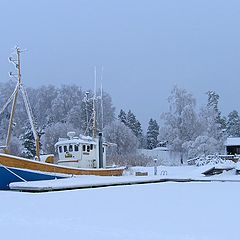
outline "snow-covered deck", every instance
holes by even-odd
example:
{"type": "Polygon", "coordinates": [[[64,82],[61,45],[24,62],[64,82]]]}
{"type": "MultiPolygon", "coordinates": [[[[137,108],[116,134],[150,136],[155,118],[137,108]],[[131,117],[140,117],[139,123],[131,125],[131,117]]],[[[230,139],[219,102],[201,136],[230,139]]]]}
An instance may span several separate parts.
{"type": "Polygon", "coordinates": [[[41,181],[17,182],[10,184],[10,189],[15,190],[33,192],[44,192],[49,191],[68,190],[88,188],[106,187],[113,186],[145,184],[149,184],[167,182],[204,182],[225,181],[240,182],[240,176],[236,175],[236,170],[234,167],[222,164],[218,164],[220,165],[216,165],[217,169],[227,170],[223,174],[207,177],[202,174],[216,167],[209,165],[201,167],[178,167],[173,168],[167,167],[165,169],[159,166],[158,173],[156,176],[152,174],[152,168],[135,168],[135,172],[147,170],[149,174],[148,176],[136,176],[132,175],[115,177],[83,176],[69,178],[41,181]],[[181,172],[180,170],[182,168],[187,172],[181,172]]]}

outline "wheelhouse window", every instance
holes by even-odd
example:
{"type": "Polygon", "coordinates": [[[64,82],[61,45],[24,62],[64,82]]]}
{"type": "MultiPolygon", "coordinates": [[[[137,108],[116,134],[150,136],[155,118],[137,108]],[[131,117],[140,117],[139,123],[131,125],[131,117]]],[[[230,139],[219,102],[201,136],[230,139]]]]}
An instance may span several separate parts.
{"type": "Polygon", "coordinates": [[[72,152],[73,150],[73,145],[69,145],[69,152],[72,152]]]}
{"type": "Polygon", "coordinates": [[[83,151],[86,151],[86,145],[83,145],[82,148],[83,151]]]}
{"type": "Polygon", "coordinates": [[[75,152],[79,151],[79,149],[78,145],[74,145],[74,151],[77,151],[75,152]]]}
{"type": "Polygon", "coordinates": [[[90,147],[91,146],[87,145],[87,152],[90,152],[90,147]]]}
{"type": "Polygon", "coordinates": [[[62,146],[59,146],[59,153],[62,153],[62,146]]]}
{"type": "Polygon", "coordinates": [[[91,150],[93,150],[93,144],[91,144],[90,147],[91,150]]]}
{"type": "Polygon", "coordinates": [[[67,152],[67,146],[65,144],[64,148],[64,152],[67,152]]]}

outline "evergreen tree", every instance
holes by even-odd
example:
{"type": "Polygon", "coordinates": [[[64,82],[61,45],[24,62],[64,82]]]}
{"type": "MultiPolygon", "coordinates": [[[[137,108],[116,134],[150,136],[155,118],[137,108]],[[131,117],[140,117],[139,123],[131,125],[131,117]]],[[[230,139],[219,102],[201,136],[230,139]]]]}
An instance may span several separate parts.
{"type": "Polygon", "coordinates": [[[24,133],[20,136],[20,140],[22,141],[23,148],[21,156],[26,158],[33,159],[36,154],[36,149],[35,142],[32,130],[31,129],[30,124],[27,124],[24,128],[24,133]]]}
{"type": "Polygon", "coordinates": [[[208,100],[207,105],[208,107],[212,107],[216,112],[220,113],[218,107],[219,95],[214,91],[209,91],[206,93],[208,96],[208,100]]]}
{"type": "Polygon", "coordinates": [[[136,137],[140,140],[142,137],[142,130],[140,122],[137,120],[135,115],[129,110],[126,117],[126,126],[130,128],[136,137]]]}
{"type": "Polygon", "coordinates": [[[140,143],[140,145],[142,145],[143,139],[143,132],[141,127],[141,123],[137,120],[135,115],[133,114],[131,110],[129,110],[127,114],[126,114],[124,110],[121,109],[119,115],[118,114],[118,119],[126,126],[131,129],[133,133],[138,139],[140,143]]]}
{"type": "Polygon", "coordinates": [[[234,111],[230,112],[228,116],[227,127],[227,132],[228,136],[235,137],[240,137],[240,118],[238,113],[235,109],[234,111]]]}
{"type": "Polygon", "coordinates": [[[121,122],[126,125],[127,123],[127,116],[125,112],[123,112],[125,111],[121,109],[119,114],[118,117],[118,118],[120,121],[121,122]]]}
{"type": "Polygon", "coordinates": [[[151,118],[149,122],[149,125],[147,131],[147,149],[153,149],[157,147],[158,141],[159,130],[159,126],[156,120],[154,120],[151,118]]]}
{"type": "MultiPolygon", "coordinates": [[[[34,136],[31,127],[29,123],[28,122],[24,128],[24,132],[25,133],[21,134],[20,139],[22,143],[23,149],[21,155],[21,156],[26,158],[33,159],[36,155],[36,146],[34,136]]],[[[38,133],[39,138],[44,134],[43,130],[37,130],[37,135],[38,133]]],[[[41,143],[40,146],[41,148],[41,143]]]]}
{"type": "Polygon", "coordinates": [[[225,118],[221,116],[221,112],[220,112],[218,107],[219,99],[219,95],[214,91],[208,91],[207,93],[208,97],[208,101],[207,106],[208,108],[213,110],[215,113],[215,120],[218,125],[219,123],[219,127],[222,129],[225,129],[226,127],[226,120],[225,118]]]}
{"type": "Polygon", "coordinates": [[[135,116],[131,111],[132,110],[129,110],[126,117],[126,125],[132,130],[135,135],[136,131],[135,126],[136,121],[136,117],[135,116]]]}
{"type": "Polygon", "coordinates": [[[144,146],[143,145],[143,132],[141,127],[141,123],[137,120],[135,115],[133,114],[131,110],[129,110],[127,114],[122,110],[121,110],[119,115],[118,116],[119,120],[123,123],[129,128],[131,129],[133,133],[137,138],[140,144],[140,147],[144,146]]]}
{"type": "Polygon", "coordinates": [[[141,124],[138,120],[136,120],[135,127],[135,135],[138,139],[140,143],[141,148],[143,145],[143,133],[142,129],[141,124]]]}

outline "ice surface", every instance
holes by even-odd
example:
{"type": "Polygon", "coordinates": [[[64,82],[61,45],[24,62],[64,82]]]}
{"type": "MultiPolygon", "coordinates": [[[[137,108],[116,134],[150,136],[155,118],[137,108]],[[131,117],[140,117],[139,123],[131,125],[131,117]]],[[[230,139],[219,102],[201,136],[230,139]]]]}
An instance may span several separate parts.
{"type": "MultiPolygon", "coordinates": [[[[239,240],[238,230],[240,210],[236,205],[240,200],[240,183],[212,182],[214,183],[165,183],[129,186],[110,187],[94,189],[87,189],[36,194],[0,191],[0,219],[1,239],[33,240],[64,239],[111,240],[228,240],[239,240]]],[[[174,176],[184,176],[201,177],[199,172],[200,168],[188,166],[184,167],[160,167],[168,173],[167,177],[174,176]]],[[[240,179],[232,172],[228,172],[215,177],[221,178],[240,179]]],[[[87,176],[84,180],[96,181],[98,177],[87,176]]],[[[132,171],[146,171],[146,168],[136,168],[132,171]]],[[[150,177],[154,177],[151,172],[149,167],[150,177]]],[[[129,178],[134,176],[125,176],[129,178]]]]}

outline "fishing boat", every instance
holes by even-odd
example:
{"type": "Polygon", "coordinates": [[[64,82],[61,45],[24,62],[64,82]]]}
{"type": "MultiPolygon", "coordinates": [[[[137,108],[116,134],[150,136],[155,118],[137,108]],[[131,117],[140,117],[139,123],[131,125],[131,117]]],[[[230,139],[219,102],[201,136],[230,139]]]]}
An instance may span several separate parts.
{"type": "MultiPolygon", "coordinates": [[[[88,136],[75,136],[75,132],[69,132],[67,138],[62,138],[55,144],[55,148],[58,155],[58,160],[55,160],[54,155],[40,156],[40,141],[33,118],[33,114],[26,91],[22,82],[21,74],[20,55],[21,51],[19,47],[16,47],[16,58],[8,58],[14,64],[17,69],[17,84],[13,93],[0,111],[0,115],[12,103],[10,118],[5,146],[1,146],[3,153],[0,153],[0,189],[9,189],[9,184],[12,182],[27,181],[46,180],[57,179],[82,175],[115,176],[119,176],[123,175],[124,167],[106,167],[106,151],[108,144],[103,139],[101,131],[97,137],[96,128],[95,100],[93,100],[93,132],[92,137],[88,136]],[[12,132],[14,115],[16,107],[17,100],[19,93],[22,93],[23,98],[26,109],[35,141],[36,149],[36,157],[32,160],[25,158],[11,155],[9,148],[11,140],[11,136],[12,132]]],[[[14,75],[11,72],[10,75],[14,75]]]]}

